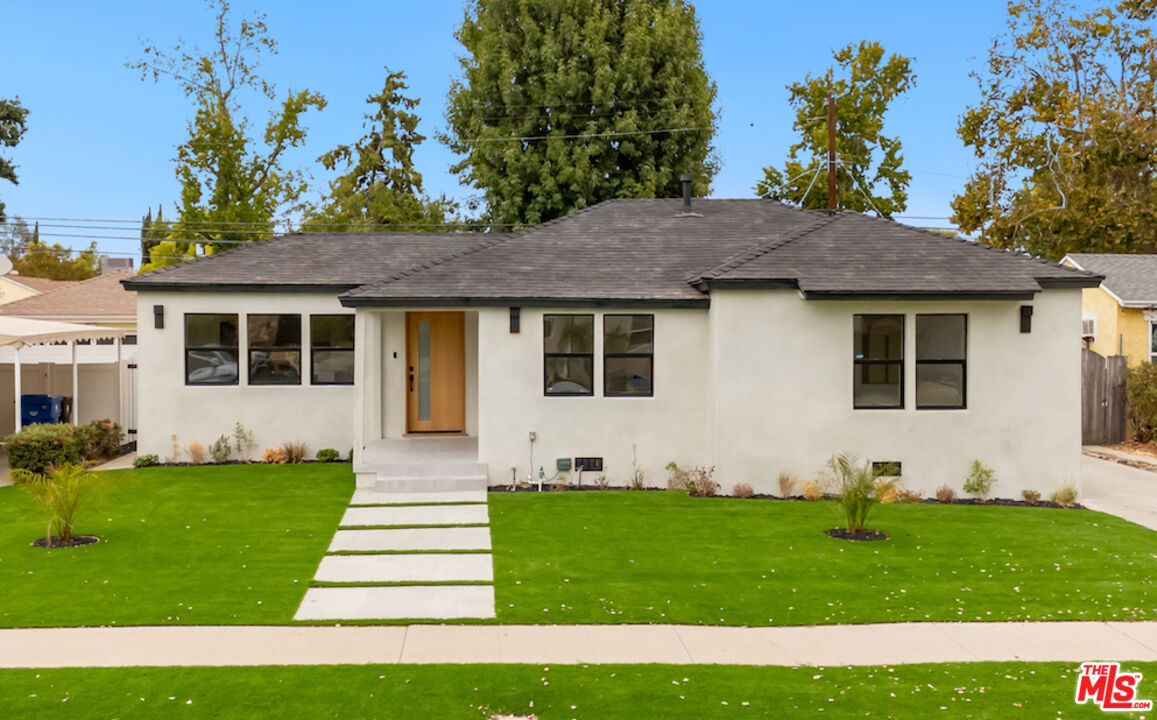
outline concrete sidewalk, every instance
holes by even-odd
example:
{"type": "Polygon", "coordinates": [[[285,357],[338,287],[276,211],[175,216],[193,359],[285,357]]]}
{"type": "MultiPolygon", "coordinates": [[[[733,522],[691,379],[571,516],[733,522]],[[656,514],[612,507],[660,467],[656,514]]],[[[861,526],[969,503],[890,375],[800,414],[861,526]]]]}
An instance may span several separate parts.
{"type": "Polygon", "coordinates": [[[754,628],[656,625],[518,626],[461,626],[431,625],[352,627],[317,627],[253,626],[9,629],[0,630],[0,668],[171,666],[211,666],[474,663],[590,664],[625,663],[761,665],[792,666],[887,665],[941,662],[1005,661],[1157,661],[1157,622],[1045,622],[1037,623],[930,623],[754,628]]]}

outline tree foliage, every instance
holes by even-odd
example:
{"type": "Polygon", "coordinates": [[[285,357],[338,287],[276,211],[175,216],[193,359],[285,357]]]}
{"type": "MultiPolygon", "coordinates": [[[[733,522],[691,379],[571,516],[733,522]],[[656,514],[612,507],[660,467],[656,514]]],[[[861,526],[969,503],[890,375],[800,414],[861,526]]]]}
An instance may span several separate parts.
{"type": "Polygon", "coordinates": [[[23,255],[30,244],[39,243],[39,234],[38,221],[31,228],[22,217],[17,216],[0,225],[0,253],[11,258],[23,255]]]}
{"type": "MultiPolygon", "coordinates": [[[[176,175],[182,189],[176,222],[170,226],[167,240],[212,252],[233,246],[237,242],[270,237],[277,214],[298,200],[307,188],[302,171],[284,167],[284,153],[304,142],[306,132],[300,117],[311,108],[323,109],[326,100],[319,94],[306,90],[288,92],[280,102],[276,102],[276,87],[258,72],[261,56],[276,54],[276,41],[269,36],[263,15],[257,14],[233,26],[228,0],[206,0],[216,15],[212,47],[207,52],[180,42],[171,52],[145,43],[141,60],[129,66],[141,72],[142,79],[167,77],[177,82],[196,109],[188,125],[189,138],[177,148],[176,175]],[[250,136],[250,123],[242,108],[242,99],[247,90],[274,104],[259,140],[250,136]]],[[[172,263],[172,248],[166,248],[166,256],[153,259],[152,268],[172,263]]]]}
{"type": "Polygon", "coordinates": [[[800,133],[800,140],[791,146],[784,165],[765,167],[765,177],[754,187],[757,194],[808,208],[828,208],[828,97],[834,95],[836,110],[836,165],[837,207],[862,212],[872,211],[886,217],[905,210],[910,173],[902,169],[901,140],[883,134],[883,120],[891,102],[916,83],[911,58],[894,54],[885,58],[885,50],[879,43],[863,41],[842,48],[832,53],[837,64],[816,77],[807,74],[804,80],[788,85],[789,103],[797,111],[793,128],[800,133]]]}
{"type": "Polygon", "coordinates": [[[101,273],[101,258],[97,251],[95,240],[86,249],[73,256],[72,250],[59,244],[50,245],[36,240],[29,240],[22,254],[10,255],[14,270],[23,276],[46,278],[56,280],[85,280],[101,273]]]}
{"type": "Polygon", "coordinates": [[[993,42],[983,71],[975,73],[983,99],[963,115],[957,133],[976,154],[978,167],[953,203],[954,220],[964,231],[977,232],[986,243],[1056,259],[1068,252],[1156,252],[1157,244],[1157,185],[1153,176],[1157,163],[1157,122],[1155,118],[1157,49],[1152,30],[1157,3],[1152,0],[1125,0],[1086,11],[1056,0],[1028,0],[1009,5],[1008,32],[993,42]]]}
{"type": "MultiPolygon", "coordinates": [[[[25,121],[28,111],[22,107],[18,98],[12,100],[0,99],[0,147],[13,147],[17,145],[26,130],[25,121]]],[[[6,180],[14,184],[18,183],[14,165],[4,157],[0,157],[0,179],[6,180]]],[[[0,223],[5,219],[5,204],[0,200],[0,223]]]]}
{"type": "Polygon", "coordinates": [[[417,130],[420,119],[413,111],[420,101],[404,94],[408,88],[404,72],[389,72],[381,93],[369,97],[366,102],[376,109],[365,117],[368,133],[354,145],[342,145],[318,158],[328,171],[343,167],[347,171],[331,183],[328,195],[320,205],[307,213],[302,229],[328,231],[373,230],[387,224],[408,231],[440,229],[428,226],[444,224],[448,212],[453,212],[453,204],[444,197],[433,199],[424,194],[421,175],[414,166],[413,152],[425,138],[417,130]]]}
{"type": "Polygon", "coordinates": [[[473,0],[456,35],[467,53],[460,58],[461,72],[448,93],[448,132],[439,138],[463,159],[451,168],[466,182],[482,191],[491,222],[533,225],[609,198],[670,197],[681,194],[680,175],[692,174],[694,191],[705,195],[719,166],[711,143],[718,120],[713,105],[717,92],[703,65],[700,29],[692,6],[685,0],[573,0],[564,4],[550,0],[473,0]]]}

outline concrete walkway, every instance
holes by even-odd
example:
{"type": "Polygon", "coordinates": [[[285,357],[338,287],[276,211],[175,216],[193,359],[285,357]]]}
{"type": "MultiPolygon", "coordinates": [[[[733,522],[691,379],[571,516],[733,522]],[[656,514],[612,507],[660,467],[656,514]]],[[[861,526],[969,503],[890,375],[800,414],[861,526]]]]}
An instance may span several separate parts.
{"type": "Polygon", "coordinates": [[[432,625],[353,627],[163,627],[0,630],[0,668],[170,666],[208,666],[473,663],[596,664],[618,663],[707,664],[796,666],[883,665],[940,662],[1009,661],[1157,661],[1157,622],[1045,622],[1037,623],[926,623],[758,628],[651,625],[541,626],[458,626],[432,625]]]}
{"type": "Polygon", "coordinates": [[[314,578],[315,586],[308,589],[294,619],[300,621],[495,618],[495,606],[491,549],[486,491],[387,492],[369,488],[357,488],[314,578]]]}
{"type": "Polygon", "coordinates": [[[1157,473],[1125,465],[1114,461],[1104,460],[1085,455],[1081,457],[1082,491],[1079,501],[1086,507],[1120,517],[1153,530],[1157,530],[1157,473]]]}

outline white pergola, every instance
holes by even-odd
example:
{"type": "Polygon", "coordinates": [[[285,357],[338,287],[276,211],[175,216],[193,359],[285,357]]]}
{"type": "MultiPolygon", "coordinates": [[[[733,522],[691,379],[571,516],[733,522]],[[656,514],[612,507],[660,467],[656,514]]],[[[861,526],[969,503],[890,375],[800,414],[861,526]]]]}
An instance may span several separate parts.
{"type": "Polygon", "coordinates": [[[120,386],[121,340],[126,331],[107,327],[39,320],[17,317],[0,316],[0,347],[8,346],[14,349],[15,430],[19,431],[22,426],[20,349],[27,346],[53,344],[66,342],[70,345],[72,366],[72,404],[70,421],[76,425],[78,418],[78,371],[76,347],[77,341],[111,339],[115,340],[117,368],[116,377],[118,414],[120,402],[120,386]]]}

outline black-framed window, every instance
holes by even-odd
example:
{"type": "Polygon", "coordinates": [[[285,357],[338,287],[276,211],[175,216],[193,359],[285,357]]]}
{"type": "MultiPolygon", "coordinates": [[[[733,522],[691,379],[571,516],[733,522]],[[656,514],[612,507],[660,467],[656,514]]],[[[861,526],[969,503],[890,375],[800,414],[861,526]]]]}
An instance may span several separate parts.
{"type": "Polygon", "coordinates": [[[210,314],[190,313],[185,315],[185,376],[187,385],[237,385],[239,376],[238,314],[210,314]]]}
{"type": "Polygon", "coordinates": [[[594,314],[581,315],[547,314],[544,318],[544,394],[548,396],[593,396],[594,314]]]}
{"type": "Polygon", "coordinates": [[[604,397],[653,397],[653,348],[654,316],[649,314],[635,315],[605,314],[604,319],[604,342],[603,346],[604,368],[604,397]]]}
{"type": "Polygon", "coordinates": [[[301,385],[301,359],[302,353],[301,316],[297,314],[249,314],[247,318],[248,358],[248,381],[250,385],[301,385]]]}
{"type": "Polygon", "coordinates": [[[929,314],[916,316],[916,409],[964,409],[966,405],[967,316],[963,314],[929,314]]]}
{"type": "Polygon", "coordinates": [[[311,362],[311,385],[352,385],[354,381],[354,315],[348,314],[338,315],[310,315],[311,362]]]}
{"type": "Polygon", "coordinates": [[[887,409],[904,408],[904,365],[903,361],[904,315],[854,315],[854,364],[853,407],[857,409],[887,409]]]}

